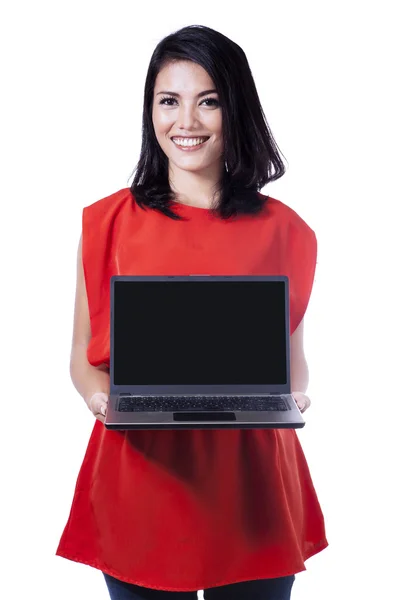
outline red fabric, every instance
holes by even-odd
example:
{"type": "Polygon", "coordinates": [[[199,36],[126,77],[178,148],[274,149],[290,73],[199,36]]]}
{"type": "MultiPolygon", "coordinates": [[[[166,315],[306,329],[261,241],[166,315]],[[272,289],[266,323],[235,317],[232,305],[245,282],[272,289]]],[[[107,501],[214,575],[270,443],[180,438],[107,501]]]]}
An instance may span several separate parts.
{"type": "MultiPolygon", "coordinates": [[[[284,576],[305,570],[304,561],[327,546],[323,516],[296,431],[288,429],[222,430],[109,431],[96,420],[78,478],[70,514],[57,550],[57,555],[97,568],[119,579],[145,587],[175,591],[192,591],[249,580],[284,576]]],[[[111,275],[150,275],[203,273],[216,274],[283,274],[289,276],[291,335],[303,318],[311,293],[316,266],[317,246],[315,233],[295,211],[277,199],[269,197],[262,214],[225,221],[212,216],[209,210],[174,203],[174,208],[189,220],[177,222],[151,209],[139,209],[127,187],[83,209],[82,253],[92,332],[86,356],[92,365],[109,364],[109,282],[111,275]]]]}

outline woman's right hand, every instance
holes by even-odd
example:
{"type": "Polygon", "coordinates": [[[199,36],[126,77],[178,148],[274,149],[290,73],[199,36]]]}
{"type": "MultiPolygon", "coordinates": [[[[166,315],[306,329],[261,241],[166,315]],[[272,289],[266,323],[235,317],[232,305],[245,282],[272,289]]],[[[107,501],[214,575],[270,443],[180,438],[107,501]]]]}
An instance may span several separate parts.
{"type": "Polygon", "coordinates": [[[87,405],[89,409],[96,418],[104,424],[106,411],[108,403],[108,394],[101,392],[95,392],[90,398],[87,402],[87,405]]]}

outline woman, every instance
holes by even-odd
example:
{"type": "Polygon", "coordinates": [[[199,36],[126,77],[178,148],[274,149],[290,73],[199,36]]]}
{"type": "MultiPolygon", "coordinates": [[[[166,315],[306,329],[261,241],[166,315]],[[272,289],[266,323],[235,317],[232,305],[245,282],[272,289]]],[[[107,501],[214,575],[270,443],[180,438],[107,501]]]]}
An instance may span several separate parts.
{"type": "Polygon", "coordinates": [[[304,561],[327,546],[323,516],[295,429],[219,430],[109,431],[103,425],[109,390],[109,282],[111,275],[217,274],[287,274],[290,280],[291,388],[300,408],[304,411],[311,404],[306,394],[308,371],[303,349],[303,319],[311,293],[316,265],[317,245],[315,233],[296,212],[282,202],[257,192],[266,184],[281,177],[285,171],[263,113],[246,57],[240,46],[208,27],[192,26],[181,29],[162,40],[153,52],[145,84],[142,149],[133,184],[83,209],[82,234],[78,250],[78,270],[70,377],[96,419],[78,478],[70,515],[56,554],[102,570],[112,599],[195,598],[201,588],[206,599],[231,598],[289,600],[295,574],[305,569],[304,561]]]}

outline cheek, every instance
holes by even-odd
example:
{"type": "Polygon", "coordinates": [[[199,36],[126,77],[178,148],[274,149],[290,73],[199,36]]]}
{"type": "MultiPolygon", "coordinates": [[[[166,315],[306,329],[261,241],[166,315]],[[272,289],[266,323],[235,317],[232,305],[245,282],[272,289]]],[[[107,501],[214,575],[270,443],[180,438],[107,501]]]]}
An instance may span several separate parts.
{"type": "Polygon", "coordinates": [[[210,121],[210,129],[214,131],[216,136],[221,137],[222,137],[222,119],[219,117],[215,117],[211,123],[210,121]]]}
{"type": "Polygon", "coordinates": [[[173,122],[171,115],[165,112],[161,113],[157,113],[157,110],[153,115],[153,122],[155,129],[156,129],[162,132],[163,131],[167,130],[172,126],[173,122]]]}

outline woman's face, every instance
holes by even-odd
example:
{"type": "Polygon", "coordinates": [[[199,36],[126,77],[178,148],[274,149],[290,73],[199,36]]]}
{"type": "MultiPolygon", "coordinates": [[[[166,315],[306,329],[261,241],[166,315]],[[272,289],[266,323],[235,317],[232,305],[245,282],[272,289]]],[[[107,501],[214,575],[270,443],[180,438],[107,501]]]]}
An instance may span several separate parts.
{"type": "Polygon", "coordinates": [[[223,168],[223,161],[222,112],[218,100],[217,92],[209,92],[215,88],[213,82],[206,71],[198,64],[188,61],[181,61],[167,65],[158,73],[155,84],[152,115],[155,132],[159,144],[169,160],[176,168],[194,172],[199,172],[217,167],[217,172],[223,168]],[[185,138],[194,138],[208,136],[207,141],[188,150],[181,149],[171,138],[177,138],[177,143],[185,138]],[[205,90],[209,93],[200,96],[205,90]]]}

